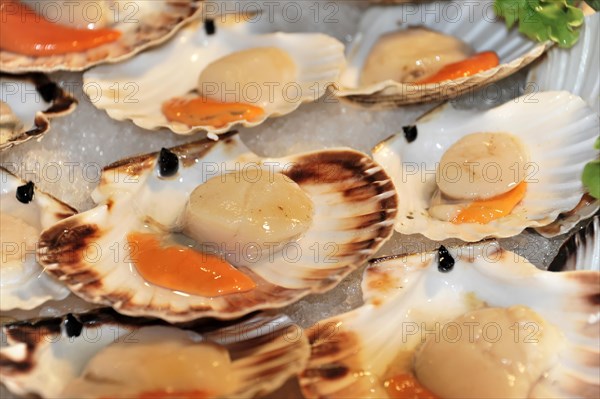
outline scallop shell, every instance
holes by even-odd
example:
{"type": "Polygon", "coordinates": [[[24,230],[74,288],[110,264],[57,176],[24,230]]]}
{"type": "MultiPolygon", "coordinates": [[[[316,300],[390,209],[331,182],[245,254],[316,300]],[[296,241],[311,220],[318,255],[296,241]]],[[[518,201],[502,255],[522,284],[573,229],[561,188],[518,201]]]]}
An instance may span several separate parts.
{"type": "MultiPolygon", "coordinates": [[[[259,34],[254,31],[261,28],[243,20],[237,23],[218,24],[215,34],[208,35],[201,23],[191,24],[180,31],[172,41],[165,45],[147,52],[136,58],[116,66],[101,66],[84,73],[84,89],[96,107],[104,110],[115,120],[132,120],[136,125],[150,130],[166,127],[178,134],[191,134],[198,131],[217,133],[227,132],[233,126],[240,123],[248,127],[257,126],[269,117],[285,115],[297,109],[301,103],[314,101],[324,95],[327,89],[337,78],[345,61],[342,43],[331,37],[321,34],[291,34],[281,33],[259,34]],[[161,104],[169,99],[186,95],[198,96],[196,89],[199,75],[206,66],[218,59],[235,52],[257,47],[275,47],[286,50],[298,68],[298,77],[289,97],[277,97],[264,108],[265,114],[257,120],[232,122],[222,127],[206,126],[189,126],[179,122],[169,122],[161,111],[161,104]]],[[[279,88],[275,86],[275,90],[289,90],[284,86],[279,88]]]]}
{"type": "Polygon", "coordinates": [[[510,237],[518,234],[526,228],[544,226],[554,221],[560,213],[570,211],[578,204],[584,191],[581,181],[581,174],[585,164],[597,156],[597,151],[592,148],[600,127],[597,115],[578,97],[565,92],[544,92],[533,95],[526,95],[488,111],[456,110],[449,104],[440,107],[420,118],[416,124],[417,138],[409,143],[403,135],[398,134],[376,146],[373,151],[375,160],[390,174],[401,199],[395,229],[402,234],[420,233],[433,240],[442,240],[453,237],[472,242],[488,237],[510,237]],[[516,135],[528,149],[530,160],[525,179],[528,183],[526,196],[509,215],[486,224],[469,223],[455,224],[438,220],[428,214],[429,201],[435,188],[435,170],[443,154],[452,144],[465,135],[476,132],[506,132],[516,135]]]}
{"type": "MultiPolygon", "coordinates": [[[[0,166],[1,189],[0,194],[0,212],[21,219],[26,223],[40,231],[65,218],[73,215],[77,211],[53,197],[35,188],[33,200],[28,203],[22,203],[16,197],[17,188],[27,183],[0,166]]],[[[60,300],[68,296],[69,290],[62,284],[43,272],[43,270],[34,254],[27,253],[23,262],[25,275],[17,282],[9,282],[5,276],[0,284],[0,310],[5,311],[15,309],[32,309],[49,300],[60,300]]],[[[24,245],[24,243],[12,243],[6,242],[3,237],[2,248],[2,259],[9,253],[11,244],[24,245]]]]}
{"type": "MultiPolygon", "coordinates": [[[[585,17],[584,25],[578,43],[570,49],[553,48],[544,57],[534,64],[527,77],[527,85],[526,90],[530,93],[553,90],[565,90],[581,97],[600,115],[600,77],[598,73],[600,69],[600,43],[597,39],[600,34],[600,13],[595,13],[585,17]]],[[[567,215],[561,215],[557,221],[546,227],[535,229],[545,237],[552,237],[569,231],[580,221],[590,217],[600,209],[600,201],[596,200],[587,201],[584,197],[582,205],[578,210],[567,215]]]]}
{"type": "Polygon", "coordinates": [[[596,113],[600,114],[600,78],[598,72],[600,68],[600,43],[597,39],[600,35],[600,13],[586,16],[579,40],[574,47],[567,49],[555,47],[548,51],[546,55],[533,65],[527,76],[527,84],[526,91],[531,92],[565,90],[581,97],[594,109],[596,113]]]}
{"type": "MultiPolygon", "coordinates": [[[[15,323],[3,327],[9,345],[0,350],[0,375],[4,384],[16,395],[34,395],[44,398],[57,398],[69,383],[80,375],[91,358],[111,343],[124,342],[134,345],[144,343],[144,333],[152,332],[161,333],[161,338],[168,342],[171,336],[185,332],[191,340],[198,342],[210,342],[226,348],[232,360],[231,373],[240,383],[235,392],[229,392],[225,397],[249,398],[275,390],[290,377],[302,370],[310,353],[307,340],[299,326],[292,324],[287,315],[271,316],[258,315],[244,321],[228,325],[196,322],[179,326],[173,326],[155,319],[133,318],[123,316],[109,309],[100,309],[77,315],[70,314],[60,318],[41,319],[15,323]]],[[[99,386],[111,381],[98,381],[99,386]]],[[[94,398],[94,393],[90,392],[88,398],[94,398]]],[[[198,391],[204,387],[193,387],[198,391]]],[[[141,393],[145,387],[139,387],[141,393]]]]}
{"type": "Polygon", "coordinates": [[[200,16],[202,9],[202,0],[134,0],[125,2],[124,7],[117,15],[119,20],[111,28],[121,31],[122,35],[117,41],[82,52],[77,52],[60,55],[33,57],[0,50],[0,71],[17,73],[38,71],[43,72],[52,72],[60,70],[81,71],[98,64],[119,62],[129,58],[146,49],[162,43],[169,39],[183,26],[189,21],[200,16]]]}
{"type": "Polygon", "coordinates": [[[468,298],[473,296],[492,307],[528,306],[564,333],[564,345],[557,346],[557,362],[549,366],[545,376],[531,392],[530,398],[598,397],[600,362],[598,354],[600,335],[598,316],[600,312],[600,273],[591,271],[555,273],[540,270],[518,255],[501,249],[497,242],[493,241],[447,249],[456,262],[450,273],[439,272],[436,252],[394,256],[373,260],[365,272],[362,284],[364,305],[348,313],[320,322],[307,331],[312,348],[311,358],[299,381],[306,398],[345,397],[387,397],[382,387],[386,372],[401,351],[413,351],[428,335],[418,327],[423,322],[439,322],[440,326],[470,310],[468,298]]]}
{"type": "Polygon", "coordinates": [[[387,174],[364,154],[350,149],[335,149],[312,152],[275,159],[261,159],[248,151],[237,135],[228,134],[216,143],[208,139],[173,148],[173,152],[179,156],[180,166],[176,178],[163,179],[158,177],[156,153],[123,160],[105,168],[99,186],[94,195],[98,207],[57,224],[43,233],[40,248],[41,258],[49,273],[64,281],[74,293],[91,302],[110,305],[123,314],[153,316],[174,322],[209,316],[224,318],[233,318],[260,309],[283,307],[310,293],[322,292],[332,288],[345,276],[369,258],[392,234],[397,202],[394,188],[387,174]],[[138,275],[124,251],[115,252],[115,248],[126,248],[126,233],[141,228],[147,219],[170,230],[185,208],[189,195],[196,186],[214,176],[257,162],[271,163],[273,172],[282,171],[299,185],[313,201],[315,208],[313,223],[303,237],[289,248],[253,259],[241,255],[231,261],[238,269],[247,274],[258,284],[252,291],[209,298],[195,295],[187,295],[149,284],[138,275]],[[211,172],[206,165],[221,165],[211,172]]]}
{"type": "Polygon", "coordinates": [[[578,223],[591,217],[598,212],[600,205],[600,201],[592,197],[587,193],[582,196],[582,197],[578,205],[573,209],[565,213],[561,213],[555,221],[545,226],[535,228],[536,232],[545,237],[550,238],[566,233],[578,224],[578,223]]]}
{"type": "Polygon", "coordinates": [[[572,270],[591,270],[600,271],[600,216],[596,215],[587,225],[572,235],[561,247],[556,257],[547,270],[555,271],[572,270]]]}
{"type": "Polygon", "coordinates": [[[34,138],[39,139],[50,130],[50,118],[67,115],[75,109],[77,101],[73,96],[59,87],[45,75],[40,74],[15,75],[0,73],[1,96],[0,100],[8,104],[12,111],[23,125],[23,129],[6,140],[0,140],[0,152],[34,138]]]}
{"type": "Polygon", "coordinates": [[[537,44],[523,36],[515,29],[507,29],[503,20],[494,15],[491,1],[469,3],[455,2],[427,2],[370,7],[364,15],[359,26],[359,32],[347,50],[348,65],[341,75],[336,95],[359,105],[378,108],[391,108],[408,104],[441,101],[453,98],[468,91],[491,84],[516,72],[529,64],[544,53],[550,44],[537,44]],[[359,76],[371,49],[382,35],[402,29],[411,26],[423,26],[445,34],[460,38],[477,51],[495,51],[500,59],[500,65],[472,76],[444,82],[424,85],[411,85],[389,80],[366,86],[359,86],[359,76]]]}

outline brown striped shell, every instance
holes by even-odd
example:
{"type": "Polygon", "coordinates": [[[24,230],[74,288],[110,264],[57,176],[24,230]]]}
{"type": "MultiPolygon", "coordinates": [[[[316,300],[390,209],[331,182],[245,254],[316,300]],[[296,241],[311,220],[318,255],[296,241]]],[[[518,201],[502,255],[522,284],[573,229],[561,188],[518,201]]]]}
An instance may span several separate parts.
{"type": "MultiPolygon", "coordinates": [[[[108,62],[112,63],[125,60],[150,47],[158,45],[166,41],[191,19],[198,18],[202,10],[202,0],[135,0],[125,2],[123,10],[120,10],[118,20],[111,28],[121,31],[122,35],[117,41],[84,51],[58,55],[34,57],[15,53],[0,49],[0,71],[18,73],[38,71],[43,72],[52,72],[60,70],[81,71],[95,65],[108,62]]],[[[111,12],[117,12],[111,7],[111,12]]]]}
{"type": "MultiPolygon", "coordinates": [[[[347,313],[321,321],[307,331],[312,348],[310,360],[300,379],[302,391],[307,398],[367,397],[385,398],[389,397],[383,386],[389,371],[394,368],[400,354],[409,355],[410,364],[414,363],[414,352],[427,338],[445,339],[444,326],[459,316],[479,306],[507,308],[520,305],[528,307],[561,331],[563,339],[552,349],[557,356],[551,358],[541,378],[533,382],[529,398],[570,398],[575,397],[596,398],[600,393],[598,344],[600,340],[599,320],[600,308],[600,271],[581,271],[557,273],[539,270],[525,259],[511,252],[501,249],[497,242],[489,241],[464,246],[448,248],[448,253],[455,262],[451,269],[441,269],[440,252],[436,251],[417,254],[403,254],[373,260],[364,273],[362,285],[364,305],[347,313]],[[432,335],[432,331],[438,331],[438,335],[432,335]]],[[[448,333],[448,341],[454,342],[448,333]]]]}
{"type": "MultiPolygon", "coordinates": [[[[63,397],[63,391],[75,378],[92,378],[82,374],[86,365],[94,356],[112,343],[126,343],[131,346],[140,345],[149,345],[145,337],[154,331],[161,334],[159,343],[167,343],[172,339],[187,333],[190,340],[198,344],[207,343],[219,346],[227,350],[230,360],[230,374],[235,376],[236,386],[222,386],[224,392],[209,397],[226,397],[249,398],[275,390],[289,378],[303,369],[308,357],[309,347],[301,328],[293,324],[286,315],[274,316],[258,315],[235,322],[198,321],[177,326],[155,319],[125,317],[109,309],[103,308],[80,314],[69,314],[63,317],[31,320],[5,325],[4,330],[8,345],[0,349],[0,375],[4,384],[16,395],[32,395],[43,398],[63,397]],[[47,378],[50,369],[56,378],[47,378]]],[[[110,385],[112,381],[93,381],[96,387],[110,385]]],[[[203,386],[194,386],[188,390],[203,390],[203,386]]],[[[86,397],[95,398],[94,391],[89,391],[86,397]]],[[[139,386],[140,393],[144,392],[146,387],[139,386]]]]}
{"type": "Polygon", "coordinates": [[[34,138],[39,139],[50,130],[50,119],[66,115],[72,112],[76,107],[77,101],[72,95],[61,88],[44,74],[34,73],[19,75],[0,73],[0,79],[2,86],[2,94],[0,100],[6,103],[16,117],[21,128],[15,129],[8,137],[0,139],[0,152],[34,138]]]}
{"type": "Polygon", "coordinates": [[[75,294],[89,301],[112,306],[123,314],[159,317],[171,321],[182,321],[202,317],[234,318],[259,309],[283,307],[311,293],[324,292],[334,287],[345,276],[373,255],[392,234],[397,205],[397,199],[393,184],[385,172],[365,154],[349,149],[329,149],[280,158],[259,158],[248,150],[236,134],[227,134],[219,141],[203,140],[171,149],[179,158],[179,169],[174,178],[163,179],[158,176],[157,153],[143,155],[118,162],[105,168],[99,186],[94,194],[98,207],[53,226],[42,234],[39,254],[47,272],[65,282],[75,294]],[[241,256],[230,261],[233,265],[253,279],[257,285],[254,290],[215,297],[185,295],[148,283],[137,274],[128,257],[126,235],[149,222],[171,232],[184,209],[192,189],[214,175],[207,176],[207,165],[221,165],[216,173],[251,164],[271,164],[274,171],[284,173],[304,190],[316,207],[312,223],[302,238],[277,251],[251,259],[241,256]]]}

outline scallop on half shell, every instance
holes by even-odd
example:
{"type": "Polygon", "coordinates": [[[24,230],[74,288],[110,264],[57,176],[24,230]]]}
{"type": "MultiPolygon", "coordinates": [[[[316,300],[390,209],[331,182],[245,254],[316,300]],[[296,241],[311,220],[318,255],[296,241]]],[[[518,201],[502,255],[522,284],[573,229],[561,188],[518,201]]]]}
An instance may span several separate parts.
{"type": "MultiPolygon", "coordinates": [[[[407,129],[407,133],[395,135],[379,144],[373,150],[374,158],[392,177],[400,199],[395,229],[402,234],[420,233],[433,240],[443,240],[449,238],[458,238],[464,241],[473,242],[488,237],[509,237],[517,235],[526,228],[545,226],[554,221],[560,213],[569,211],[576,207],[585,191],[580,180],[584,165],[598,155],[593,146],[599,131],[599,121],[597,115],[578,97],[565,92],[541,92],[520,97],[490,110],[484,111],[454,109],[450,104],[439,107],[418,119],[415,126],[407,129]],[[431,200],[438,186],[437,179],[450,180],[467,171],[440,167],[442,157],[451,146],[467,135],[480,132],[507,133],[519,140],[528,156],[528,161],[519,164],[513,171],[527,186],[524,196],[509,214],[486,223],[467,222],[458,224],[433,217],[430,213],[431,200]]],[[[482,156],[477,167],[490,170],[486,181],[493,183],[501,178],[495,164],[482,156]]]]}
{"type": "MultiPolygon", "coordinates": [[[[110,305],[123,314],[159,317],[172,322],[204,317],[233,318],[261,309],[283,307],[311,293],[323,292],[332,288],[345,276],[364,262],[391,236],[397,204],[396,193],[388,175],[365,154],[349,149],[330,149],[277,158],[260,158],[249,151],[236,134],[226,134],[217,142],[207,139],[155,153],[127,159],[108,166],[103,171],[100,184],[92,196],[99,206],[55,225],[41,235],[40,256],[49,273],[65,283],[77,295],[91,302],[110,305]],[[205,232],[201,240],[181,228],[181,221],[193,204],[191,195],[235,170],[260,170],[266,176],[283,176],[299,190],[288,200],[277,203],[281,212],[294,212],[283,210],[307,197],[312,204],[312,217],[305,230],[271,245],[254,235],[247,239],[230,234],[246,216],[258,221],[269,204],[248,210],[235,199],[240,189],[219,200],[229,210],[210,208],[214,197],[206,197],[199,209],[208,209],[203,222],[194,225],[205,232]],[[255,285],[253,289],[217,295],[192,294],[161,283],[153,284],[140,274],[136,256],[142,256],[128,240],[132,232],[166,235],[168,239],[223,257],[255,285]],[[166,165],[170,167],[171,177],[160,177],[166,165]],[[242,208],[246,209],[240,219],[229,218],[242,208]]],[[[255,199],[267,201],[278,192],[261,192],[255,199]]],[[[260,230],[266,233],[274,225],[267,221],[260,230]]],[[[199,279],[197,286],[202,287],[206,283],[199,279]]],[[[156,267],[162,266],[157,258],[156,267]]]]}
{"type": "Polygon", "coordinates": [[[77,104],[77,100],[54,83],[44,74],[34,74],[16,75],[0,73],[0,151],[5,150],[34,138],[40,139],[50,128],[50,118],[66,115],[73,111],[77,104]]]}
{"type": "MultiPolygon", "coordinates": [[[[115,66],[100,66],[83,74],[86,92],[96,107],[104,110],[115,120],[131,120],[137,125],[150,130],[165,127],[178,134],[191,134],[198,131],[206,131],[213,134],[226,132],[236,124],[252,127],[264,122],[268,117],[288,114],[298,108],[301,103],[314,101],[324,95],[328,87],[336,81],[345,62],[342,43],[324,34],[302,33],[259,33],[262,25],[249,22],[237,14],[227,17],[191,24],[179,32],[172,41],[131,60],[115,66]],[[190,120],[168,119],[163,112],[163,104],[174,99],[216,101],[220,103],[233,103],[258,107],[254,114],[249,115],[239,111],[239,118],[211,120],[212,111],[206,111],[207,116],[190,120]]],[[[213,105],[208,103],[198,105],[198,111],[182,111],[183,114],[197,114],[213,105]]]]}
{"type": "Polygon", "coordinates": [[[15,309],[32,309],[49,300],[60,300],[68,296],[69,292],[66,286],[45,273],[39,263],[36,253],[39,235],[43,229],[47,228],[55,223],[76,213],[74,209],[45,193],[35,188],[34,183],[23,181],[3,168],[0,168],[1,187],[0,198],[1,235],[0,292],[0,310],[5,311],[15,309]]]}
{"type": "Polygon", "coordinates": [[[50,3],[42,0],[24,0],[23,2],[35,12],[54,22],[76,26],[86,26],[90,24],[119,31],[121,35],[116,41],[98,46],[84,51],[53,55],[35,56],[24,55],[0,49],[0,67],[2,71],[15,73],[30,72],[52,72],[61,70],[80,71],[101,63],[122,61],[148,48],[167,41],[179,29],[189,21],[199,16],[202,10],[203,0],[81,0],[77,2],[59,1],[50,3]]]}
{"type": "Polygon", "coordinates": [[[301,371],[309,355],[309,346],[302,330],[285,315],[273,316],[258,315],[233,323],[209,323],[195,322],[176,326],[154,319],[124,317],[110,309],[104,308],[80,314],[69,314],[60,318],[38,319],[5,325],[3,330],[9,345],[0,349],[0,375],[4,384],[17,395],[34,395],[44,398],[129,398],[156,397],[249,398],[275,390],[289,378],[301,371]]]}
{"type": "MultiPolygon", "coordinates": [[[[586,16],[579,40],[575,46],[569,49],[553,48],[532,67],[527,77],[527,91],[531,93],[553,90],[564,90],[581,97],[594,111],[600,115],[600,76],[597,72],[600,68],[600,43],[597,39],[600,34],[600,13],[595,12],[586,16]]],[[[600,201],[586,195],[575,210],[560,215],[556,221],[549,225],[535,229],[544,236],[551,237],[565,233],[574,227],[577,223],[594,215],[600,207],[600,201]]]]}
{"type": "MultiPolygon", "coordinates": [[[[391,108],[407,104],[441,101],[453,98],[463,93],[491,84],[516,72],[543,54],[549,45],[536,43],[521,35],[517,29],[507,29],[503,20],[495,15],[492,1],[472,2],[459,2],[422,2],[389,6],[375,6],[368,9],[360,22],[359,31],[347,50],[348,65],[340,77],[336,95],[357,104],[368,107],[391,108]],[[494,51],[499,57],[499,65],[470,76],[436,83],[420,84],[405,83],[391,79],[374,82],[370,79],[366,82],[361,79],[365,66],[373,48],[383,36],[412,28],[424,28],[459,39],[476,52],[494,51]]],[[[393,52],[389,56],[381,58],[382,62],[394,56],[393,52]]],[[[420,67],[418,61],[413,67],[420,67]]]]}
{"type": "Polygon", "coordinates": [[[392,256],[373,260],[364,273],[362,285],[364,305],[350,312],[319,322],[307,331],[312,348],[311,358],[300,379],[302,390],[307,398],[337,397],[392,398],[402,397],[403,384],[421,386],[434,394],[420,397],[482,398],[486,397],[571,398],[596,398],[600,393],[598,344],[600,339],[599,319],[600,273],[595,270],[556,273],[540,270],[520,256],[500,248],[496,241],[479,243],[418,254],[392,256]]]}

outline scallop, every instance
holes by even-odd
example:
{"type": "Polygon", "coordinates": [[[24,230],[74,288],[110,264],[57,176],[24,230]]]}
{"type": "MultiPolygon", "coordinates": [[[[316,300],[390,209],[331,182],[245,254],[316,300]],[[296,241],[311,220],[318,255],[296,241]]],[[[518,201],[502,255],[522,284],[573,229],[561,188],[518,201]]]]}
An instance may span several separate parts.
{"type": "Polygon", "coordinates": [[[404,127],[404,134],[396,134],[373,148],[374,158],[392,177],[400,199],[395,229],[402,234],[420,233],[433,240],[442,240],[453,237],[472,243],[487,237],[508,237],[517,235],[526,228],[546,226],[556,220],[559,214],[570,211],[578,205],[584,192],[581,180],[581,174],[585,164],[597,156],[597,151],[592,148],[600,127],[597,115],[578,97],[565,92],[543,92],[532,95],[525,95],[488,111],[456,110],[449,104],[439,107],[417,120],[416,125],[404,127]],[[445,219],[440,216],[447,214],[447,209],[437,205],[454,204],[459,206],[482,205],[463,198],[439,203],[433,200],[437,198],[439,179],[458,182],[463,174],[471,174],[471,167],[481,169],[487,182],[501,182],[505,177],[515,183],[524,182],[513,188],[521,190],[521,196],[514,201],[512,210],[503,216],[487,222],[465,219],[459,224],[454,214],[445,219]],[[502,162],[488,162],[487,151],[482,151],[474,158],[447,164],[448,168],[441,169],[442,156],[459,140],[479,133],[495,133],[512,135],[523,147],[526,162],[501,168],[502,162]],[[543,131],[544,140],[539,139],[543,131]]]}
{"type": "Polygon", "coordinates": [[[137,125],[150,130],[165,127],[178,134],[191,134],[199,130],[215,134],[227,132],[233,125],[256,126],[270,117],[288,114],[298,108],[301,103],[314,101],[324,95],[329,86],[336,82],[344,63],[343,44],[331,37],[321,34],[261,33],[265,24],[254,23],[237,14],[231,16],[191,24],[180,31],[172,41],[161,47],[146,52],[139,57],[115,66],[101,66],[84,73],[84,87],[93,104],[115,120],[131,120],[137,125]]]}
{"type": "MultiPolygon", "coordinates": [[[[526,91],[530,93],[553,90],[565,90],[581,97],[596,113],[600,114],[600,78],[597,72],[600,68],[600,44],[596,39],[600,33],[600,15],[594,11],[591,15],[587,15],[577,44],[569,49],[554,48],[549,51],[546,56],[535,63],[528,73],[526,91]]],[[[577,223],[594,215],[600,207],[600,202],[588,196],[584,196],[576,210],[562,215],[551,225],[536,229],[541,234],[547,237],[552,237],[565,233],[574,227],[577,223]]]]}
{"type": "Polygon", "coordinates": [[[376,252],[391,235],[397,206],[396,193],[388,175],[365,154],[346,148],[324,150],[277,158],[261,158],[249,151],[236,134],[228,133],[216,142],[206,139],[167,150],[120,161],[103,169],[100,185],[93,194],[97,207],[57,224],[43,232],[39,251],[42,262],[50,274],[67,284],[74,293],[91,302],[108,305],[125,314],[157,317],[176,322],[202,317],[234,318],[259,309],[284,307],[308,294],[327,291],[376,252]],[[236,176],[255,183],[262,193],[235,181],[236,176]],[[191,260],[211,267],[195,269],[185,267],[191,260]],[[177,262],[183,251],[192,258],[177,262]],[[206,271],[205,277],[200,277],[193,270],[206,271]],[[235,191],[237,186],[245,193],[242,197],[235,191]],[[265,179],[259,185],[257,174],[265,179]]]}
{"type": "Polygon", "coordinates": [[[4,168],[0,168],[0,177],[2,182],[0,208],[1,251],[0,310],[5,311],[15,309],[32,309],[49,300],[60,300],[68,296],[69,292],[67,287],[44,272],[44,268],[39,264],[36,252],[39,236],[42,230],[63,219],[77,213],[74,209],[51,196],[37,189],[33,182],[25,182],[12,174],[4,168]]]}
{"type": "Polygon", "coordinates": [[[422,397],[513,397],[546,398],[597,397],[600,392],[598,347],[600,332],[598,328],[600,273],[596,271],[580,271],[555,273],[538,269],[524,258],[501,248],[495,240],[423,253],[392,256],[373,260],[364,273],[362,285],[364,305],[352,311],[320,322],[307,331],[312,348],[310,361],[299,379],[306,398],[330,397],[398,398],[420,393],[422,397]]]}
{"type": "MultiPolygon", "coordinates": [[[[510,30],[506,28],[504,21],[494,15],[492,7],[486,2],[468,3],[420,2],[390,6],[372,6],[365,13],[359,25],[359,31],[346,51],[348,64],[341,74],[336,95],[341,98],[365,107],[391,108],[407,104],[441,101],[453,98],[463,93],[488,85],[512,74],[529,64],[544,53],[549,44],[532,42],[514,29],[510,30]],[[499,57],[499,65],[472,75],[438,83],[420,84],[410,83],[418,79],[400,73],[402,67],[418,70],[422,75],[421,69],[439,69],[442,65],[437,65],[441,57],[448,57],[446,62],[452,62],[468,56],[470,52],[464,49],[465,44],[476,52],[494,51],[499,57]],[[382,75],[380,81],[375,76],[365,80],[363,75],[372,53],[385,40],[392,40],[391,35],[409,34],[416,28],[429,33],[429,43],[414,48],[409,45],[420,38],[410,36],[405,38],[404,45],[399,45],[404,59],[414,58],[413,66],[399,65],[397,77],[382,75]],[[436,46],[442,40],[455,40],[439,50],[440,54],[424,54],[422,58],[414,50],[423,52],[436,46]],[[444,39],[440,34],[447,35],[444,39]]],[[[391,66],[401,62],[396,55],[398,51],[391,51],[386,55],[384,50],[379,64],[389,62],[391,66]]]]}
{"type": "Polygon", "coordinates": [[[41,139],[50,129],[50,119],[68,114],[74,110],[78,101],[71,95],[58,86],[45,75],[41,74],[34,74],[16,75],[1,73],[0,78],[0,152],[34,138],[41,139]]]}
{"type": "MultiPolygon", "coordinates": [[[[53,22],[77,28],[108,28],[117,31],[119,36],[116,40],[82,51],[37,56],[21,54],[4,49],[0,50],[0,69],[5,72],[17,73],[30,72],[52,72],[61,70],[81,71],[98,64],[119,62],[129,58],[146,49],[165,42],[189,21],[198,18],[202,11],[202,0],[144,0],[124,1],[120,0],[82,1],[76,3],[60,1],[49,4],[39,0],[26,0],[26,5],[41,16],[53,22]]],[[[7,5],[7,12],[16,12],[7,5]]]]}
{"type": "Polygon", "coordinates": [[[300,328],[284,315],[275,316],[257,315],[243,321],[229,324],[193,322],[179,327],[154,319],[124,317],[110,309],[103,308],[80,314],[71,314],[58,318],[29,320],[3,326],[9,344],[0,350],[0,375],[4,384],[17,395],[47,398],[92,398],[113,397],[118,398],[147,397],[224,397],[249,398],[275,390],[304,367],[308,357],[308,343],[300,328]],[[50,370],[54,378],[48,378],[50,370]]]}

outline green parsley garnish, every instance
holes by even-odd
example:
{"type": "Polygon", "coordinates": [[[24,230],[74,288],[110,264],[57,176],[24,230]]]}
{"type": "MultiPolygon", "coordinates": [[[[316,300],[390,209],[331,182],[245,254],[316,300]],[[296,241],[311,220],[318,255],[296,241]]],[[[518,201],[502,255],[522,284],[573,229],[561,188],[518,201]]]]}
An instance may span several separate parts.
{"type": "MultiPolygon", "coordinates": [[[[583,184],[586,188],[591,196],[595,198],[600,199],[600,159],[596,159],[588,163],[584,168],[582,175],[582,180],[583,184]]],[[[594,144],[594,148],[600,150],[600,136],[594,144]]]]}
{"type": "MultiPolygon", "coordinates": [[[[584,18],[583,11],[577,7],[579,0],[495,0],[495,13],[505,19],[507,27],[510,28],[518,22],[519,31],[531,39],[540,42],[544,42],[550,40],[557,43],[561,47],[566,48],[571,47],[579,40],[580,29],[583,24],[584,18]]],[[[593,8],[597,10],[600,6],[600,0],[587,0],[586,2],[593,8]]]]}

